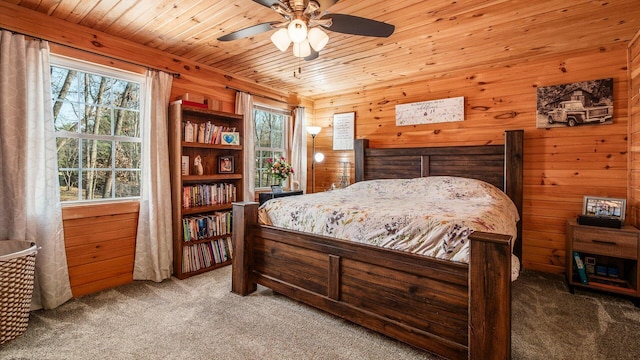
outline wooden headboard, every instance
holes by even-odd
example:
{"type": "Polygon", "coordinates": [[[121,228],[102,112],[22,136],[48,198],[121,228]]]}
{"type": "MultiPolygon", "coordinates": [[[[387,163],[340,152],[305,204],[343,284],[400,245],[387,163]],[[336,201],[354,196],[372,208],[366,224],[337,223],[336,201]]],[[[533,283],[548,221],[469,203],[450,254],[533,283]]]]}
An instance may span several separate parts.
{"type": "MultiPolygon", "coordinates": [[[[505,143],[500,145],[399,148],[369,148],[369,141],[365,139],[355,139],[355,181],[378,179],[409,178],[432,176],[454,176],[478,179],[490,183],[503,190],[514,202],[522,219],[523,169],[523,130],[507,130],[505,134],[505,143]]],[[[514,253],[522,260],[522,220],[518,223],[518,237],[514,245],[514,253]]]]}

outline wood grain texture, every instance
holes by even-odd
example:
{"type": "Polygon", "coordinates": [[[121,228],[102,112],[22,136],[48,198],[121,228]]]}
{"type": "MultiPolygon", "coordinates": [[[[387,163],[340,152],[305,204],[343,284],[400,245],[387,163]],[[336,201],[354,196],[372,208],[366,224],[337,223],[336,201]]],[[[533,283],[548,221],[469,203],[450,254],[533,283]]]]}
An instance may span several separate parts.
{"type": "Polygon", "coordinates": [[[275,51],[266,34],[222,46],[214,39],[221,34],[258,23],[278,19],[268,9],[246,0],[221,8],[222,1],[206,1],[213,11],[204,13],[204,0],[137,2],[121,2],[107,15],[103,6],[111,1],[66,0],[0,1],[0,26],[83,50],[74,51],[54,46],[51,51],[143,73],[145,65],[182,74],[173,82],[172,99],[187,92],[203,94],[222,101],[224,111],[233,112],[235,91],[224,88],[228,85],[307,107],[308,121],[324,128],[316,139],[317,148],[327,156],[316,168],[316,191],[322,191],[339,182],[343,161],[349,161],[351,181],[355,178],[353,152],[332,150],[332,114],[356,111],[355,137],[371,139],[373,147],[420,146],[500,143],[504,129],[525,129],[523,229],[524,267],[553,272],[564,272],[564,220],[581,212],[583,195],[629,198],[628,219],[631,224],[639,225],[640,173],[640,47],[639,43],[640,9],[634,0],[607,2],[581,0],[514,3],[494,0],[449,2],[441,1],[365,2],[339,1],[330,11],[390,21],[399,28],[389,39],[373,41],[332,33],[329,46],[316,61],[302,63],[301,79],[291,76],[300,63],[288,54],[275,51]],[[543,130],[535,128],[536,87],[610,77],[614,77],[614,125],[543,130]],[[395,126],[395,104],[465,96],[465,118],[464,122],[404,127],[395,126]],[[87,51],[138,63],[144,66],[135,68],[121,61],[100,59],[87,51]],[[92,18],[92,9],[99,3],[105,3],[95,9],[105,20],[92,18]]]}
{"type": "Polygon", "coordinates": [[[628,56],[629,82],[628,86],[629,90],[629,125],[628,129],[630,138],[629,145],[629,170],[628,205],[627,222],[637,227],[640,226],[640,31],[638,31],[633,39],[629,44],[627,56],[628,56]]]}
{"type": "MultiPolygon", "coordinates": [[[[447,261],[350,241],[262,225],[257,222],[257,203],[235,203],[233,207],[234,229],[233,292],[244,296],[255,290],[258,283],[280,293],[412,345],[450,359],[481,358],[488,353],[507,360],[511,354],[511,252],[513,239],[509,236],[477,232],[473,234],[469,264],[447,261]]],[[[446,163],[461,158],[467,169],[466,177],[495,179],[502,190],[510,189],[510,196],[522,196],[522,159],[523,131],[508,131],[503,145],[455,147],[369,149],[367,139],[355,141],[357,181],[394,177],[418,176],[425,171],[420,167],[430,163],[429,173],[447,170],[446,163]],[[443,164],[437,165],[422,160],[426,157],[444,157],[443,164]],[[396,162],[406,163],[400,167],[379,166],[396,162]],[[486,157],[502,166],[486,166],[486,157]],[[514,175],[505,175],[511,169],[515,170],[514,175]]]]}
{"type": "MultiPolygon", "coordinates": [[[[317,59],[312,61],[300,61],[292,55],[291,49],[281,53],[270,41],[271,31],[231,42],[219,42],[217,38],[231,32],[262,23],[283,20],[273,11],[250,0],[193,0],[173,1],[53,0],[29,1],[3,0],[1,14],[17,22],[26,21],[13,9],[20,8],[38,13],[43,20],[23,24],[28,28],[39,27],[46,33],[64,35],[66,42],[82,40],[101,52],[114,52],[131,60],[153,63],[160,67],[183,73],[191,81],[194,76],[208,75],[219,78],[216,93],[228,81],[221,76],[230,76],[276,93],[315,97],[347,92],[367,90],[383,84],[394,86],[410,81],[421,82],[434,78],[451,76],[463,69],[503,68],[517,62],[529,62],[554,54],[627,44],[640,27],[640,8],[635,0],[599,1],[576,0],[566,1],[542,0],[534,3],[497,0],[432,1],[410,0],[392,2],[383,0],[357,1],[339,1],[328,9],[329,13],[348,14],[395,24],[395,33],[386,39],[349,35],[328,31],[330,41],[317,59]],[[55,19],[92,29],[92,33],[70,32],[55,19]],[[155,50],[156,56],[147,58],[130,47],[133,42],[155,50]],[[218,74],[207,73],[211,68],[220,69],[218,74]]],[[[564,67],[560,64],[543,72],[564,67]]]]}
{"type": "Polygon", "coordinates": [[[498,144],[502,143],[503,130],[524,128],[523,179],[522,261],[525,268],[553,272],[564,272],[564,245],[565,219],[574,217],[582,211],[583,195],[627,198],[627,181],[635,173],[627,167],[628,155],[629,97],[639,95],[629,93],[626,66],[626,45],[611,48],[579,51],[513,64],[511,66],[471,70],[460,70],[460,74],[423,81],[411,81],[319,98],[315,102],[315,124],[324,129],[316,138],[316,149],[326,155],[325,161],[316,166],[316,191],[322,191],[339,182],[342,159],[354,163],[354,156],[351,152],[332,151],[332,114],[350,111],[356,111],[355,134],[356,139],[366,138],[371,147],[386,148],[401,146],[411,147],[498,144]],[[614,77],[614,123],[610,125],[541,129],[535,127],[536,87],[609,77],[614,77]],[[394,108],[396,104],[443,98],[465,96],[465,118],[464,122],[401,126],[395,126],[394,108]],[[516,114],[512,118],[500,119],[500,114],[516,114]]]}
{"type": "Polygon", "coordinates": [[[93,292],[128,283],[133,281],[134,256],[139,206],[138,202],[127,201],[109,204],[98,204],[74,206],[67,206],[63,208],[63,223],[65,235],[65,248],[73,297],[77,297],[93,292]]]}

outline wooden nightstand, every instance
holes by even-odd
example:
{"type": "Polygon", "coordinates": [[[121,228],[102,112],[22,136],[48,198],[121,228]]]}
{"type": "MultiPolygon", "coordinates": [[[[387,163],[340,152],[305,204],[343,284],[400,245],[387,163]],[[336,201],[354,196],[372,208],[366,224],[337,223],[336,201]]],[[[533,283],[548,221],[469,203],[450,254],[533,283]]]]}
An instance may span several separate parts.
{"type": "Polygon", "coordinates": [[[270,199],[276,198],[283,197],[298,195],[302,195],[304,191],[300,190],[296,190],[292,191],[284,191],[280,193],[276,193],[270,192],[259,193],[259,204],[261,205],[265,202],[270,199]]]}
{"type": "Polygon", "coordinates": [[[582,225],[578,224],[575,219],[568,219],[566,237],[566,272],[569,289],[572,294],[575,287],[599,290],[632,297],[636,306],[640,306],[640,292],[638,287],[640,274],[638,270],[638,257],[640,230],[632,226],[625,225],[621,229],[582,225]],[[587,283],[582,282],[574,257],[574,252],[577,252],[585,268],[587,283]]]}

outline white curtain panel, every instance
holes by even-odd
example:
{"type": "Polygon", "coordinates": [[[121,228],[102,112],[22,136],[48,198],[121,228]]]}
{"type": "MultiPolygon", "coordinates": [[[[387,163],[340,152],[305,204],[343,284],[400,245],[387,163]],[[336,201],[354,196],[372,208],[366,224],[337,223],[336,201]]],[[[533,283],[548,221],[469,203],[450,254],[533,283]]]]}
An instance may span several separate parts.
{"type": "Polygon", "coordinates": [[[255,179],[255,138],[255,126],[253,118],[253,99],[252,95],[244,92],[237,92],[236,94],[235,113],[244,115],[244,142],[243,146],[244,150],[244,167],[243,171],[244,177],[243,181],[244,187],[244,201],[255,201],[255,185],[253,179],[255,179]]]}
{"type": "Polygon", "coordinates": [[[69,281],[65,249],[57,167],[57,153],[52,110],[49,56],[49,44],[43,41],[26,40],[24,36],[1,30],[0,35],[0,223],[0,241],[7,239],[25,240],[35,242],[39,249],[36,259],[35,286],[31,309],[55,308],[72,297],[69,281]]]}
{"type": "Polygon", "coordinates": [[[306,193],[307,175],[307,147],[306,124],[306,111],[304,107],[298,107],[294,109],[294,125],[292,149],[291,150],[292,163],[295,173],[293,177],[293,181],[297,181],[300,185],[300,189],[306,193]]]}
{"type": "Polygon", "coordinates": [[[151,70],[147,72],[146,91],[146,108],[144,113],[142,134],[143,138],[142,159],[142,184],[133,276],[134,280],[150,280],[159,282],[170,277],[172,273],[173,248],[172,243],[172,212],[170,178],[168,146],[168,108],[173,77],[166,73],[151,70]]]}

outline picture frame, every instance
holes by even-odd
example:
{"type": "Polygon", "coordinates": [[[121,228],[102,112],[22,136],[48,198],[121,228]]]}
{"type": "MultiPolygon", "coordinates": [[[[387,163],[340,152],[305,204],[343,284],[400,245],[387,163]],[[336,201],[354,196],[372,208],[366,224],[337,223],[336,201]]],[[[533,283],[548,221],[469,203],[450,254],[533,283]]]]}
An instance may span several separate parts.
{"type": "Polygon", "coordinates": [[[584,196],[583,207],[583,215],[589,216],[619,220],[624,223],[626,207],[626,199],[618,198],[611,198],[588,196],[584,196]]]}
{"type": "Polygon", "coordinates": [[[333,119],[333,150],[354,150],[354,132],[355,112],[349,112],[345,113],[334,114],[333,119]]]}
{"type": "Polygon", "coordinates": [[[226,145],[239,145],[239,132],[222,132],[221,135],[221,144],[226,145]]]}
{"type": "Polygon", "coordinates": [[[222,174],[229,173],[234,173],[235,171],[234,156],[219,156],[218,159],[218,173],[222,174]]]}

